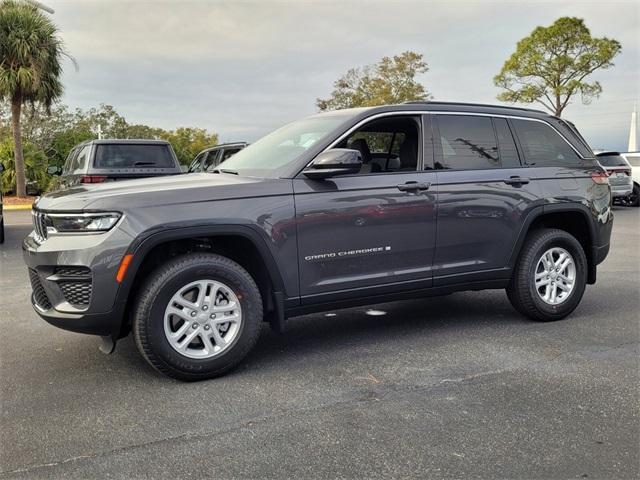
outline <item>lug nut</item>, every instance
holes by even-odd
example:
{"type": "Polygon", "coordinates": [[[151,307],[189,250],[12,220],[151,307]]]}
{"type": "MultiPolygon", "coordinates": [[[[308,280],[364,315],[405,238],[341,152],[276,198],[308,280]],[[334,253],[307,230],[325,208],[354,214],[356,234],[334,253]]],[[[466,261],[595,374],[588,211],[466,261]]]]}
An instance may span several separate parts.
{"type": "Polygon", "coordinates": [[[196,316],[196,312],[194,311],[193,311],[190,313],[191,317],[195,317],[196,316]]]}
{"type": "Polygon", "coordinates": [[[205,330],[209,330],[210,328],[210,326],[209,325],[205,325],[204,328],[205,330]]]}
{"type": "Polygon", "coordinates": [[[198,327],[198,323],[193,323],[192,326],[193,329],[197,329],[198,327]]]}
{"type": "Polygon", "coordinates": [[[210,317],[210,319],[214,319],[216,318],[216,314],[211,314],[210,317]]]}

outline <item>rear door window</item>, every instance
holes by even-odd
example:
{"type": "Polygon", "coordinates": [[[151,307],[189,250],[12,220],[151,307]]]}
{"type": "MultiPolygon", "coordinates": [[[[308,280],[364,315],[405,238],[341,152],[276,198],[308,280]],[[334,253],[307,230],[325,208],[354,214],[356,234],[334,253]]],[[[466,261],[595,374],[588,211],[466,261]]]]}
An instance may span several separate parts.
{"type": "Polygon", "coordinates": [[[500,167],[497,139],[493,127],[491,118],[482,116],[446,115],[438,115],[437,120],[440,144],[440,148],[436,150],[437,155],[435,168],[467,170],[494,168],[500,167]]]}
{"type": "Polygon", "coordinates": [[[498,141],[499,154],[501,166],[504,168],[516,168],[521,166],[521,164],[515,142],[506,119],[497,117],[493,119],[498,141]]]}
{"type": "Polygon", "coordinates": [[[514,119],[511,121],[523,151],[525,162],[531,166],[552,166],[575,165],[580,162],[580,158],[567,141],[563,138],[552,128],[548,124],[537,121],[514,119]]]}
{"type": "Polygon", "coordinates": [[[96,153],[94,163],[94,167],[98,169],[108,169],[113,168],[117,169],[144,168],[171,168],[175,166],[173,159],[167,146],[163,145],[129,144],[101,144],[96,146],[96,153]]]}

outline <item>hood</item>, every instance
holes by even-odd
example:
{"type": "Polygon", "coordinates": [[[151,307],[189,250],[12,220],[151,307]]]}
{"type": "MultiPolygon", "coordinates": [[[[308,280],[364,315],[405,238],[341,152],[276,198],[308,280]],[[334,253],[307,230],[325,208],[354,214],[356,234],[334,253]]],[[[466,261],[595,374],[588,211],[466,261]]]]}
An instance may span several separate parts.
{"type": "Polygon", "coordinates": [[[194,173],[109,182],[84,186],[78,186],[46,194],[37,201],[34,206],[39,209],[65,211],[98,210],[112,210],[121,211],[137,207],[204,202],[213,200],[243,197],[252,197],[264,195],[283,180],[239,176],[230,174],[194,173]]]}

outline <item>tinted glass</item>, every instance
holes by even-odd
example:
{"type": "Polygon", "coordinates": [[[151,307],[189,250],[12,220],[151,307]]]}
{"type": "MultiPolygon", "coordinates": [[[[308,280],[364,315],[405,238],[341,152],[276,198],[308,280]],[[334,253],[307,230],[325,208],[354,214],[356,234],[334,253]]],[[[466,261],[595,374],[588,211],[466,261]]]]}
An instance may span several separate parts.
{"type": "Polygon", "coordinates": [[[201,171],[207,171],[211,168],[215,167],[221,162],[219,161],[221,150],[213,150],[206,153],[206,158],[203,162],[201,171]]]}
{"type": "Polygon", "coordinates": [[[201,153],[196,156],[196,157],[192,162],[188,169],[188,173],[198,172],[201,171],[201,165],[206,153],[201,153]]]}
{"type": "Polygon", "coordinates": [[[494,118],[493,120],[498,140],[500,163],[503,168],[513,168],[521,166],[515,142],[507,122],[505,118],[494,118]]]}
{"type": "Polygon", "coordinates": [[[170,168],[175,166],[173,159],[167,146],[163,145],[143,144],[109,144],[105,145],[97,145],[94,166],[96,168],[170,168]]]}
{"type": "Polygon", "coordinates": [[[85,170],[90,147],[87,145],[80,150],[77,155],[72,161],[71,164],[70,171],[85,170]]]}
{"type": "Polygon", "coordinates": [[[603,166],[608,167],[624,166],[628,166],[623,157],[617,154],[613,154],[611,155],[597,155],[596,158],[599,163],[603,166]]]}
{"type": "Polygon", "coordinates": [[[437,167],[448,169],[482,169],[499,167],[498,148],[491,118],[487,117],[473,116],[441,115],[438,119],[441,147],[441,158],[437,167]]]}
{"type": "Polygon", "coordinates": [[[537,121],[517,120],[512,121],[522,148],[526,163],[532,166],[547,166],[574,165],[579,163],[579,157],[567,142],[554,130],[549,125],[537,121]]]}
{"type": "Polygon", "coordinates": [[[225,149],[222,157],[221,161],[224,161],[237,153],[242,149],[240,148],[234,148],[230,149],[225,149]]]}

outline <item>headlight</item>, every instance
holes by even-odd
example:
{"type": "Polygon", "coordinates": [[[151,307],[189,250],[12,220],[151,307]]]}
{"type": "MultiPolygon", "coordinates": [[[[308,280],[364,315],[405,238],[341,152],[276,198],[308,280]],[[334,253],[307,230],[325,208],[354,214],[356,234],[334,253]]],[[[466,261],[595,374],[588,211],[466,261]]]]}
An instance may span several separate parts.
{"type": "Polygon", "coordinates": [[[117,222],[121,216],[121,213],[111,212],[106,213],[64,214],[45,214],[45,222],[47,233],[87,232],[104,232],[110,230],[117,222]]]}

